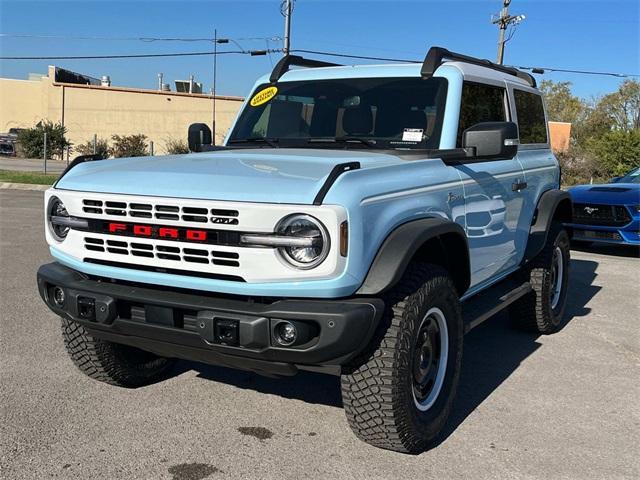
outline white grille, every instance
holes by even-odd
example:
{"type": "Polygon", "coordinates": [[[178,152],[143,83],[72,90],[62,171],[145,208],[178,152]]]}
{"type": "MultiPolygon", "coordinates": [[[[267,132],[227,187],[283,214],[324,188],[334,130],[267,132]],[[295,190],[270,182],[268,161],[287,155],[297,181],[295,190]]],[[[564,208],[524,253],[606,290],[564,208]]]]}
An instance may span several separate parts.
{"type": "Polygon", "coordinates": [[[115,260],[117,256],[126,256],[152,258],[180,262],[206,264],[229,267],[240,267],[239,254],[234,252],[212,250],[201,245],[197,245],[188,248],[164,244],[155,244],[137,240],[129,242],[128,241],[85,236],[84,241],[84,248],[89,252],[96,252],[113,254],[115,260]]]}
{"type": "Polygon", "coordinates": [[[327,259],[315,269],[299,270],[287,264],[274,248],[236,246],[223,242],[219,244],[190,241],[116,235],[105,232],[97,233],[72,229],[63,243],[58,241],[45,229],[48,242],[56,252],[80,261],[91,263],[121,264],[123,269],[131,269],[185,272],[205,278],[224,276],[236,277],[248,283],[260,283],[310,280],[331,278],[341,274],[346,266],[346,259],[338,254],[339,225],[347,219],[344,207],[332,205],[314,206],[271,203],[249,203],[228,201],[111,194],[50,189],[45,193],[45,205],[54,194],[64,203],[69,214],[75,217],[105,221],[229,232],[273,233],[278,223],[287,216],[296,213],[312,215],[326,226],[331,238],[331,250],[327,259]]]}
{"type": "Polygon", "coordinates": [[[239,212],[237,210],[210,208],[198,206],[175,205],[117,201],[105,201],[97,199],[83,199],[83,213],[98,215],[104,215],[110,217],[165,220],[201,223],[232,225],[238,225],[239,212]]]}

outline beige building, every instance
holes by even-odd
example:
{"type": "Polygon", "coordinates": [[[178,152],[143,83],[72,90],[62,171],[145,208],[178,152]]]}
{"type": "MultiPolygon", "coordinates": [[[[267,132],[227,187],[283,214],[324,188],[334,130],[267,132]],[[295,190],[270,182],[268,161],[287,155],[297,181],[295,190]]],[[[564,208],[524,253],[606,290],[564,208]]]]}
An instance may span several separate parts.
{"type": "Polygon", "coordinates": [[[572,124],[565,122],[551,122],[550,120],[549,124],[550,142],[552,150],[556,153],[563,153],[567,152],[570,146],[572,124]]]}
{"type": "MultiPolygon", "coordinates": [[[[62,123],[67,129],[67,139],[76,145],[92,140],[95,134],[99,138],[110,139],[111,135],[145,134],[154,144],[154,151],[158,154],[166,153],[165,145],[168,140],[186,140],[188,126],[193,123],[205,123],[211,126],[213,114],[213,97],[209,95],[150,90],[75,83],[73,76],[61,75],[60,72],[74,74],[50,65],[47,75],[36,79],[22,80],[0,78],[0,133],[6,132],[11,128],[23,128],[32,127],[39,121],[43,119],[62,123]]],[[[233,121],[242,104],[243,98],[217,95],[216,100],[216,143],[220,143],[233,121]]],[[[89,77],[76,76],[82,80],[89,77]]]]}

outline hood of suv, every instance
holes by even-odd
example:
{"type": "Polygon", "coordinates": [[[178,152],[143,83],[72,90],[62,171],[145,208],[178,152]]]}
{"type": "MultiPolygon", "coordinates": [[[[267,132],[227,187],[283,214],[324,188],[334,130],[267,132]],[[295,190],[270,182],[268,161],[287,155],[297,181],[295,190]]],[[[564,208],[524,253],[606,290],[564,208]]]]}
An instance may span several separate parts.
{"type": "Polygon", "coordinates": [[[360,162],[362,169],[404,162],[396,156],[373,152],[318,149],[263,149],[231,150],[193,154],[115,159],[82,163],[71,170],[59,181],[55,188],[79,191],[231,201],[311,204],[333,168],[340,163],[360,162]]]}

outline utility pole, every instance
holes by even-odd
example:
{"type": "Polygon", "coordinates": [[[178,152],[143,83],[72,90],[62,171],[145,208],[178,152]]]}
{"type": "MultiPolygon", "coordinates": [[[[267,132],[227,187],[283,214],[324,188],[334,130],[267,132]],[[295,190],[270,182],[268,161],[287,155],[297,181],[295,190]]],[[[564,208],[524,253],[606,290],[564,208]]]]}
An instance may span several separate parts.
{"type": "Polygon", "coordinates": [[[492,19],[492,23],[499,26],[499,37],[498,42],[497,63],[503,65],[505,44],[511,39],[509,38],[505,39],[506,31],[510,25],[516,25],[520,23],[525,19],[525,15],[509,15],[508,10],[512,0],[503,0],[503,6],[499,16],[492,19]]]}
{"type": "Polygon", "coordinates": [[[212,102],[212,144],[215,145],[216,143],[215,139],[216,131],[216,94],[217,72],[217,43],[218,45],[217,28],[214,31],[214,47],[213,70],[213,78],[212,93],[213,97],[212,102]]]}
{"type": "Polygon", "coordinates": [[[283,52],[285,56],[289,55],[290,51],[291,22],[292,13],[293,9],[293,0],[283,0],[282,9],[281,8],[282,13],[285,18],[285,24],[284,45],[283,52]]]}
{"type": "Polygon", "coordinates": [[[217,84],[217,44],[228,44],[231,39],[225,38],[218,38],[217,33],[217,28],[214,31],[214,48],[213,69],[212,104],[212,142],[215,146],[216,142],[216,106],[217,84]]]}

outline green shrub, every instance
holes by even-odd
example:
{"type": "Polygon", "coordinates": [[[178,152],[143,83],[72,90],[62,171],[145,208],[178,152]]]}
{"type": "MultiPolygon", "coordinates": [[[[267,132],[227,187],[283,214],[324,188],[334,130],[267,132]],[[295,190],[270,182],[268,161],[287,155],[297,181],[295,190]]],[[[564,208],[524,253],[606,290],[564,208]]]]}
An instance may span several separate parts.
{"type": "Polygon", "coordinates": [[[168,154],[184,154],[189,153],[189,149],[187,144],[185,140],[168,139],[165,144],[166,150],[168,154]]]}
{"type": "Polygon", "coordinates": [[[604,174],[611,177],[624,175],[633,168],[640,166],[640,129],[633,129],[631,130],[614,130],[597,137],[593,137],[587,140],[587,149],[598,159],[604,174]]]}
{"type": "Polygon", "coordinates": [[[54,123],[47,120],[43,120],[37,123],[35,127],[22,130],[18,134],[18,142],[20,145],[20,149],[26,157],[35,158],[44,158],[44,140],[45,132],[47,135],[47,157],[52,158],[57,157],[62,159],[65,148],[70,145],[66,137],[66,128],[60,123],[54,123]]]}
{"type": "Polygon", "coordinates": [[[127,157],[135,157],[148,155],[147,137],[142,134],[136,134],[134,135],[112,135],[112,145],[109,150],[110,155],[116,158],[127,157]]]}
{"type": "Polygon", "coordinates": [[[79,155],[90,155],[97,154],[104,158],[109,158],[110,152],[108,142],[106,139],[98,138],[96,142],[96,148],[94,153],[94,141],[89,139],[86,143],[74,147],[75,152],[79,155]]]}

